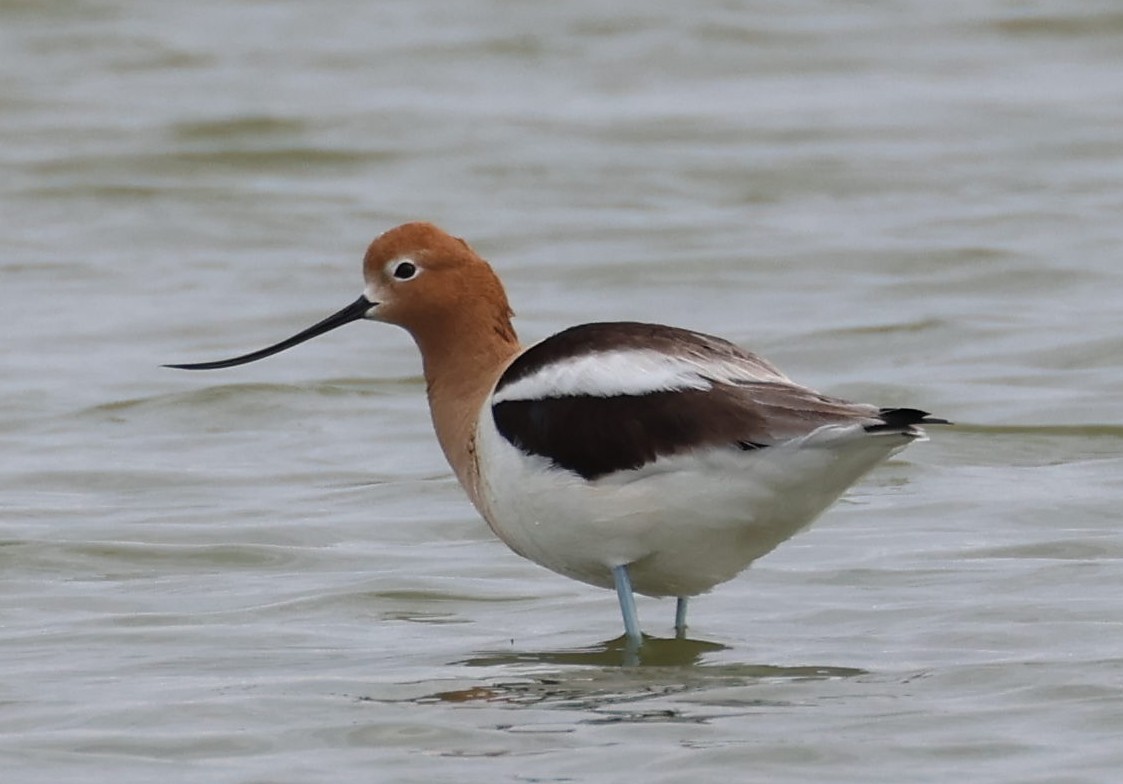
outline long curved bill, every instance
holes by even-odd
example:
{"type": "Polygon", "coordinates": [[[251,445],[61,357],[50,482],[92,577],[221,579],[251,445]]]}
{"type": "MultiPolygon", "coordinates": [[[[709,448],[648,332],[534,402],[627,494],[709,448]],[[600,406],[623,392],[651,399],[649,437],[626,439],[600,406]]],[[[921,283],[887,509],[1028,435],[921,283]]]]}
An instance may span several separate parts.
{"type": "Polygon", "coordinates": [[[163,365],[170,368],[194,370],[220,369],[244,364],[256,361],[280,352],[351,322],[365,318],[374,304],[364,296],[360,296],[357,300],[336,313],[295,335],[274,345],[251,353],[228,359],[208,362],[163,365]]]}

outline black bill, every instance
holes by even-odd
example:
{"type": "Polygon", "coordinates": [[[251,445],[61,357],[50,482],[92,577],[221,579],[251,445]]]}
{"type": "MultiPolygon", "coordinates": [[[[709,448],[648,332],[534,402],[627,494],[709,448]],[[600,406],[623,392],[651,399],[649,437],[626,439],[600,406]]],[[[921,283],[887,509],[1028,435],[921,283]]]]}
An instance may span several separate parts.
{"type": "Polygon", "coordinates": [[[228,359],[208,362],[164,365],[164,367],[193,370],[220,369],[253,362],[280,352],[351,322],[363,319],[374,304],[364,296],[360,296],[357,300],[341,310],[297,334],[272,346],[251,353],[228,359]]]}

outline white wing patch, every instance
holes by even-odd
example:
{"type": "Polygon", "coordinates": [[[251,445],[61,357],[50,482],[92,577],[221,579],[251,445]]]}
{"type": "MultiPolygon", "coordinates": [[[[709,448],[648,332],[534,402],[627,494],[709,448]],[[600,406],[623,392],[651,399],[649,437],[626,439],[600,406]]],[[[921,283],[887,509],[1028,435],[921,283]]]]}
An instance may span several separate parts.
{"type": "Polygon", "coordinates": [[[711,389],[713,382],[738,382],[787,380],[762,366],[722,360],[709,360],[688,355],[674,355],[655,350],[629,349],[593,353],[572,357],[546,366],[525,377],[505,386],[492,397],[493,404],[510,401],[582,396],[599,397],[634,396],[659,392],[693,390],[705,391],[711,389]]]}

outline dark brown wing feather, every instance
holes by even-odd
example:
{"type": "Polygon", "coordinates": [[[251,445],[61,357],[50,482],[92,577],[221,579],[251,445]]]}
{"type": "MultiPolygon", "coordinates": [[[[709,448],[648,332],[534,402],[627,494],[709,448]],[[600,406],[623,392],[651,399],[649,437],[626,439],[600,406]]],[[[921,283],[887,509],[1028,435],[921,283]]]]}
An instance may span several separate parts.
{"type": "Polygon", "coordinates": [[[554,363],[594,351],[656,349],[688,356],[717,365],[737,362],[762,382],[712,378],[709,389],[685,389],[616,396],[572,395],[500,401],[491,406],[497,431],[520,451],[549,459],[553,464],[591,480],[622,470],[637,469],[662,457],[708,448],[760,449],[802,437],[825,425],[859,424],[870,432],[897,432],[916,436],[915,424],[938,421],[915,409],[882,409],[826,396],[791,382],[766,361],[726,341],[697,333],[656,325],[625,323],[584,325],[564,331],[529,349],[510,366],[496,386],[497,391],[554,363]]]}

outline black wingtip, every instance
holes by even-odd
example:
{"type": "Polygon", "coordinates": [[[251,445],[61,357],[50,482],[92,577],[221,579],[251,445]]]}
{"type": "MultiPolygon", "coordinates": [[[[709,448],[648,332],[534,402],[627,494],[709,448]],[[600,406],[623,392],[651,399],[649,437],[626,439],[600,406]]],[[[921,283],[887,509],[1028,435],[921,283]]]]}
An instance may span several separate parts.
{"type": "Polygon", "coordinates": [[[907,408],[884,408],[879,411],[880,423],[866,427],[866,432],[906,432],[911,428],[917,425],[949,425],[953,423],[948,420],[931,416],[928,412],[917,409],[907,408]]]}

